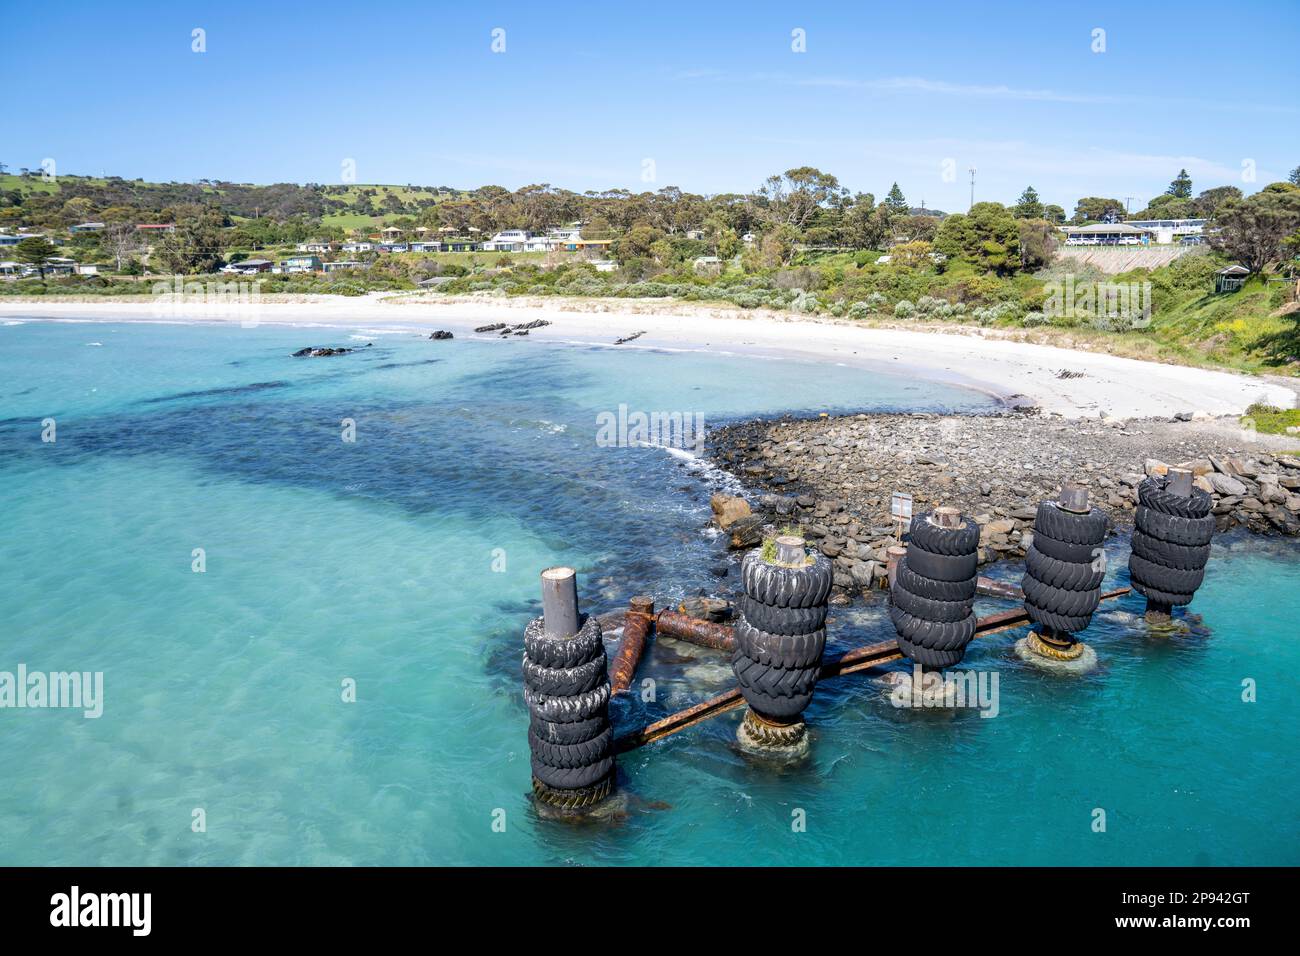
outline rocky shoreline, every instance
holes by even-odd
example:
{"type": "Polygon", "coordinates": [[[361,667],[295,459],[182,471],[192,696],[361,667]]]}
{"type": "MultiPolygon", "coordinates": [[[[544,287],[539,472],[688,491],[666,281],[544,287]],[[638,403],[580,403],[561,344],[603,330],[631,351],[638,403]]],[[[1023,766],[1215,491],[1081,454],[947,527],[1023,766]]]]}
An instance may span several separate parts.
{"type": "Polygon", "coordinates": [[[911,493],[915,514],[941,504],[956,506],[981,524],[980,564],[1022,557],[1032,538],[1037,502],[1056,497],[1063,480],[1082,484],[1093,502],[1111,517],[1111,531],[1131,524],[1141,478],[1178,466],[1193,470],[1196,485],[1212,495],[1219,531],[1239,525],[1260,534],[1300,535],[1300,455],[1264,447],[1266,438],[1242,431],[1236,421],[1187,414],[1168,419],[1066,421],[1058,418],[1011,412],[984,416],[921,414],[878,414],[740,422],[710,432],[707,453],[712,461],[754,492],[742,498],[716,494],[712,501],[715,522],[729,534],[731,548],[751,548],[775,531],[794,528],[834,562],[836,588],[848,592],[872,587],[884,573],[887,548],[895,543],[896,525],[889,512],[893,492],[911,493]]]}

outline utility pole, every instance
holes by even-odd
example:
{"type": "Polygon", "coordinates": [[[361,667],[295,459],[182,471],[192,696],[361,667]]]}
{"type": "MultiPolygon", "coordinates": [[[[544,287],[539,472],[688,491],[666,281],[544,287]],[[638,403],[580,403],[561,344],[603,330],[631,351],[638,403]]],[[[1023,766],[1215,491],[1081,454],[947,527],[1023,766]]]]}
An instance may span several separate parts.
{"type": "Polygon", "coordinates": [[[976,168],[974,167],[969,168],[970,177],[970,207],[973,208],[974,201],[976,168]]]}
{"type": "Polygon", "coordinates": [[[1127,219],[1130,213],[1130,204],[1132,200],[1137,197],[1125,196],[1125,214],[1127,219]]]}

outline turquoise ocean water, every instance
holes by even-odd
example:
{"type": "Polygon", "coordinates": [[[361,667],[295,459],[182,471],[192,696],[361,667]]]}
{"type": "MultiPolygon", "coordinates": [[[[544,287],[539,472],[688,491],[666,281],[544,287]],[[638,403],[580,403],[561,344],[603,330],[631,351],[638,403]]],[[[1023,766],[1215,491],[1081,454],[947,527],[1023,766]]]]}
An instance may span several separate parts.
{"type": "MultiPolygon", "coordinates": [[[[999,716],[895,709],[878,680],[859,676],[823,684],[809,713],[815,741],[807,763],[784,771],[752,763],[733,748],[738,711],[620,759],[629,812],[617,822],[576,828],[539,820],[530,806],[526,722],[518,672],[521,627],[536,610],[537,571],[555,562],[577,565],[587,608],[612,609],[640,590],[665,598],[734,587],[714,577],[719,545],[705,531],[708,493],[726,479],[658,449],[597,447],[597,414],[618,409],[702,412],[710,425],[749,415],[889,409],[980,411],[990,402],[976,392],[841,367],[704,354],[576,347],[527,340],[430,342],[414,335],[331,330],[28,322],[0,327],[0,670],[103,671],[103,717],[56,709],[0,709],[0,864],[1294,864],[1300,861],[1296,730],[1300,709],[1300,552],[1291,544],[1225,536],[1193,608],[1204,623],[1176,641],[1151,637],[1133,597],[1109,605],[1086,634],[1103,666],[1088,678],[1056,679],[1022,665],[1009,650],[1016,633],[974,642],[964,666],[999,674],[999,716]],[[333,359],[290,359],[296,347],[374,342],[373,348],[333,359]],[[357,702],[341,701],[342,681],[356,680],[357,702]],[[205,811],[207,832],[191,832],[193,809],[205,811]],[[356,442],[341,441],[341,420],[356,422],[356,442]],[[193,549],[205,549],[206,572],[191,571],[193,549]],[[40,441],[46,418],[55,420],[57,441],[40,441]],[[1106,832],[1093,832],[1094,809],[1106,811],[1106,832]],[[1242,701],[1244,680],[1255,682],[1257,701],[1242,701]]],[[[612,713],[623,730],[725,689],[730,674],[719,654],[662,640],[644,667],[659,682],[656,702],[620,698],[612,713]]],[[[879,609],[834,614],[832,651],[891,635],[879,609]]],[[[1113,541],[1111,583],[1126,583],[1124,536],[1113,541]]],[[[982,599],[982,614],[1010,606],[982,599]]]]}

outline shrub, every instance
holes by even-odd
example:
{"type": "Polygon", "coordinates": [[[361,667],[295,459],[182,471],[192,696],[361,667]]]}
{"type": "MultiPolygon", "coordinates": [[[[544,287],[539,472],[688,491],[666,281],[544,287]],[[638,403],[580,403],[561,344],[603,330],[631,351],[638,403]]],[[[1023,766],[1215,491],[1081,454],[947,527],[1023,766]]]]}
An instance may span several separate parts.
{"type": "Polygon", "coordinates": [[[896,318],[911,318],[916,312],[916,306],[909,300],[903,299],[896,303],[893,310],[896,318]]]}

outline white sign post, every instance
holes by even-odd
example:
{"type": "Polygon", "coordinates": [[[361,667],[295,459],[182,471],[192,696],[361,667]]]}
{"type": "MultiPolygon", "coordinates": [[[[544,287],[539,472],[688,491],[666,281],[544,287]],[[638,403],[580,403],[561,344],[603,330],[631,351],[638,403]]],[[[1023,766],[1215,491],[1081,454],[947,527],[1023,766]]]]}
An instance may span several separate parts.
{"type": "Polygon", "coordinates": [[[899,492],[894,492],[891,497],[891,514],[898,523],[897,540],[901,541],[904,525],[911,521],[913,510],[913,498],[911,494],[899,492]]]}

